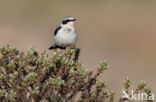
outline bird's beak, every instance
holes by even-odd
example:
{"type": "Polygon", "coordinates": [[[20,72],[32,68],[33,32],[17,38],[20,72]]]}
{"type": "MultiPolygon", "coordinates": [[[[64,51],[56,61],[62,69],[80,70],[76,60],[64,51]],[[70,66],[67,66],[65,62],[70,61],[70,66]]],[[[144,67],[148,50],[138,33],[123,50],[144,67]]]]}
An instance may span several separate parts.
{"type": "Polygon", "coordinates": [[[72,20],[74,21],[78,20],[76,19],[72,20]]]}

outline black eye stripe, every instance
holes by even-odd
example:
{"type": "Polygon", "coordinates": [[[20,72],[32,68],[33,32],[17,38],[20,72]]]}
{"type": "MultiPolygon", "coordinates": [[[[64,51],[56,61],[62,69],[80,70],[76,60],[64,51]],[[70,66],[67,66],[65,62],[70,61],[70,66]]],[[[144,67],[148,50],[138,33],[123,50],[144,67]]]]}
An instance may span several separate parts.
{"type": "Polygon", "coordinates": [[[66,24],[71,21],[69,20],[64,20],[63,19],[62,24],[66,24]]]}
{"type": "Polygon", "coordinates": [[[64,20],[63,19],[62,24],[66,24],[71,21],[76,21],[74,19],[72,20],[64,20]]]}

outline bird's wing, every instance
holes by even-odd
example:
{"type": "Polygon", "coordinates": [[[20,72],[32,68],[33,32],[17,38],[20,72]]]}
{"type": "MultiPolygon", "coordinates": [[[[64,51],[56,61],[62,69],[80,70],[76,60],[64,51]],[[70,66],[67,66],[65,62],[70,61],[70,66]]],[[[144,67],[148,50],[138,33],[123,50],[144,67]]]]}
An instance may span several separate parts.
{"type": "Polygon", "coordinates": [[[61,26],[58,26],[54,32],[54,35],[58,34],[57,33],[61,28],[61,26]]]}

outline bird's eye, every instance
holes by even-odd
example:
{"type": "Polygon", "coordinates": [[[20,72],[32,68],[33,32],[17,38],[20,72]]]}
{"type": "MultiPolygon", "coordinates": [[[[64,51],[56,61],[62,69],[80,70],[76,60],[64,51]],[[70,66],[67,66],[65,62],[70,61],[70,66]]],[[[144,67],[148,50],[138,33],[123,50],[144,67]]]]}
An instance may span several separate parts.
{"type": "Polygon", "coordinates": [[[63,19],[62,24],[66,24],[71,21],[69,20],[64,20],[63,19]]]}

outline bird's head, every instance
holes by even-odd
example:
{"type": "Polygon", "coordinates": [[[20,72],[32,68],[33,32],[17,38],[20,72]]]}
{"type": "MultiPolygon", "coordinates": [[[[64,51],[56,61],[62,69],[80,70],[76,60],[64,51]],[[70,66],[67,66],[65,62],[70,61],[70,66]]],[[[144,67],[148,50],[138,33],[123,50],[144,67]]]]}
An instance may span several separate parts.
{"type": "Polygon", "coordinates": [[[71,17],[66,17],[62,20],[62,24],[60,24],[64,27],[69,28],[73,28],[74,26],[74,22],[77,20],[71,17]]]}

